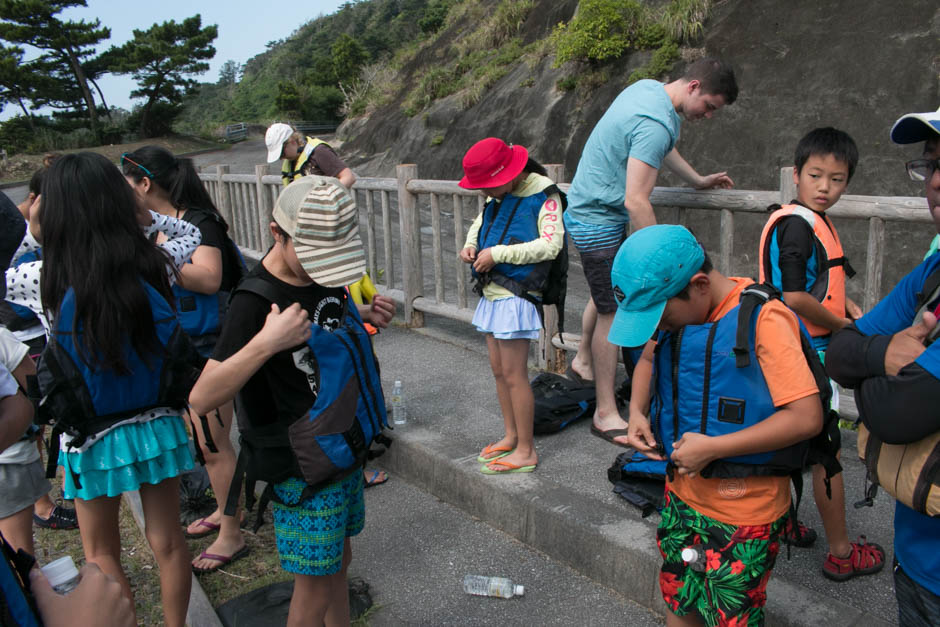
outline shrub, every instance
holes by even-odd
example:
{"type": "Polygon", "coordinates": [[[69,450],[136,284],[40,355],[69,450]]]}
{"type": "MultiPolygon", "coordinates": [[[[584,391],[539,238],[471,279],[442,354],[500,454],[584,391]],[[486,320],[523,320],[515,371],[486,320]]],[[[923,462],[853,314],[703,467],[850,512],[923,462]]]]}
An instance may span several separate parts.
{"type": "Polygon", "coordinates": [[[562,91],[570,91],[574,90],[577,86],[577,77],[573,76],[569,76],[559,79],[556,83],[556,88],[562,91]]]}
{"type": "Polygon", "coordinates": [[[687,41],[702,35],[704,28],[704,23],[710,12],[710,0],[673,0],[664,9],[660,22],[670,37],[676,41],[687,41]]]}
{"type": "Polygon", "coordinates": [[[666,74],[671,70],[675,62],[680,56],[678,46],[674,41],[668,41],[655,51],[650,60],[646,65],[633,71],[628,79],[628,85],[642,79],[657,79],[666,74]]]}
{"type": "Polygon", "coordinates": [[[567,61],[576,60],[601,61],[606,59],[619,57],[634,46],[639,32],[647,20],[647,10],[635,0],[586,0],[579,4],[579,13],[567,24],[558,24],[552,35],[556,48],[556,68],[567,61]]]}

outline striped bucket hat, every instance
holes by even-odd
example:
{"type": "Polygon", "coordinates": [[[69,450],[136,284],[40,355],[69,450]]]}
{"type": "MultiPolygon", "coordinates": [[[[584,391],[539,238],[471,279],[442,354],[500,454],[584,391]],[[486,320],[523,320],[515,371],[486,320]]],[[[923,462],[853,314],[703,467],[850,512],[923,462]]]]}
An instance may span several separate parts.
{"type": "Polygon", "coordinates": [[[305,176],[293,182],[283,189],[277,200],[272,215],[274,220],[294,241],[295,252],[304,270],[313,281],[327,287],[340,287],[356,282],[365,274],[366,266],[363,245],[359,235],[358,214],[354,199],[342,184],[335,178],[319,176],[305,176]]]}

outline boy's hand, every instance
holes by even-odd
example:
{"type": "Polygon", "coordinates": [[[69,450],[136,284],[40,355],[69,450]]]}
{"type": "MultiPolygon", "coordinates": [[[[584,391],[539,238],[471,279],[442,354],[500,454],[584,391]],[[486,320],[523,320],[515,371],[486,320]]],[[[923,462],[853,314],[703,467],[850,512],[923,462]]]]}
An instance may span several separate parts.
{"type": "Polygon", "coordinates": [[[853,301],[847,297],[846,300],[845,307],[848,319],[852,321],[857,320],[863,316],[863,312],[861,308],[853,301]]]}
{"type": "Polygon", "coordinates": [[[294,303],[282,312],[276,304],[272,303],[270,312],[267,316],[263,327],[256,336],[267,348],[269,352],[273,354],[304,343],[311,335],[310,324],[307,313],[298,303],[294,303]]]}
{"type": "Polygon", "coordinates": [[[472,247],[466,247],[460,251],[459,256],[462,261],[466,263],[471,263],[475,260],[476,256],[476,249],[472,247]]]}
{"type": "Polygon", "coordinates": [[[30,571],[30,585],[36,600],[37,607],[44,624],[50,627],[81,625],[100,625],[110,627],[129,627],[136,624],[134,620],[133,604],[123,593],[121,586],[114,578],[103,573],[96,564],[88,563],[81,570],[81,580],[76,588],[67,595],[60,595],[52,589],[47,579],[37,567],[30,571]]]}
{"type": "Polygon", "coordinates": [[[491,248],[486,248],[478,253],[472,267],[479,273],[483,273],[486,272],[496,265],[492,257],[491,248]]]}
{"type": "Polygon", "coordinates": [[[375,294],[370,305],[367,306],[367,312],[363,317],[366,321],[379,328],[387,328],[396,311],[396,304],[392,299],[386,296],[375,294]]]}
{"type": "Polygon", "coordinates": [[[659,452],[655,438],[651,432],[650,425],[648,418],[641,413],[631,411],[628,423],[628,444],[635,449],[649,458],[656,460],[663,460],[664,458],[659,452]]]}
{"type": "Polygon", "coordinates": [[[711,442],[712,437],[696,432],[686,432],[674,445],[674,450],[670,460],[675,464],[680,474],[694,476],[703,468],[715,459],[711,442]]]}
{"type": "Polygon", "coordinates": [[[937,323],[937,319],[935,315],[929,312],[925,312],[921,321],[904,330],[897,333],[891,339],[885,354],[885,373],[889,376],[896,376],[901,369],[915,361],[926,348],[924,343],[927,336],[937,323]]]}
{"type": "Polygon", "coordinates": [[[726,172],[719,172],[702,177],[698,184],[694,187],[701,190],[706,189],[730,189],[734,187],[734,181],[728,176],[726,172]]]}

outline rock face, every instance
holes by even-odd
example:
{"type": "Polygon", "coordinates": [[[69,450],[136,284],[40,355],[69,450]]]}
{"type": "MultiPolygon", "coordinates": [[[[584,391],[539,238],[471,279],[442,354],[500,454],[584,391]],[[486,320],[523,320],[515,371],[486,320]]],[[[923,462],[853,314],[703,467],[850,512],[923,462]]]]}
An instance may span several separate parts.
{"type": "MultiPolygon", "coordinates": [[[[714,119],[684,124],[677,148],[700,173],[727,170],[740,189],[778,189],[780,167],[791,165],[797,140],[813,127],[833,125],[850,133],[858,144],[862,159],[848,192],[869,195],[923,195],[923,186],[907,179],[902,162],[917,156],[918,148],[892,145],[887,134],[895,119],[906,112],[935,110],[940,104],[940,10],[934,0],[901,0],[895,3],[872,0],[791,0],[727,0],[716,5],[703,44],[707,54],[729,59],[735,67],[741,94],[735,104],[720,111],[714,119]]],[[[401,113],[399,100],[367,117],[350,120],[339,129],[344,155],[361,175],[394,176],[394,165],[415,162],[421,178],[458,179],[462,153],[477,140],[491,135],[524,145],[543,163],[565,163],[567,181],[573,176],[583,145],[596,122],[623,87],[631,71],[647,60],[640,52],[607,69],[610,80],[592,92],[557,90],[556,81],[573,70],[552,68],[553,57],[544,58],[532,68],[521,62],[469,109],[462,110],[455,95],[434,103],[429,109],[410,118],[401,113]]],[[[884,282],[889,287],[925,249],[932,234],[926,226],[888,227],[892,266],[885,269],[884,282]]],[[[540,0],[522,28],[525,41],[539,39],[558,21],[571,19],[578,3],[571,1],[540,0]]],[[[857,269],[863,269],[867,227],[863,222],[836,223],[857,269]]],[[[762,219],[736,225],[738,242],[756,242],[762,219]]],[[[735,254],[735,272],[757,274],[753,254],[735,254]]],[[[679,180],[664,173],[658,185],[680,185],[679,180]]],[[[863,284],[858,278],[850,284],[849,294],[857,297],[863,284]]]]}

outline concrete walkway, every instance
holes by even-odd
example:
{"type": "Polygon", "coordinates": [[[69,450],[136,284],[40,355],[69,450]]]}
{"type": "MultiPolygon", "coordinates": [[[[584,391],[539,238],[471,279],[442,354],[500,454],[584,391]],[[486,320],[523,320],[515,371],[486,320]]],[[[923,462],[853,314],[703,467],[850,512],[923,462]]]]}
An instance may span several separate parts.
{"type": "MultiPolygon", "coordinates": [[[[483,339],[466,325],[428,316],[425,329],[388,328],[375,338],[386,393],[396,378],[403,382],[410,423],[392,433],[396,443],[376,464],[440,499],[459,508],[630,599],[661,614],[666,611],[657,586],[661,559],[654,540],[658,514],[643,520],[638,510],[613,493],[605,472],[622,449],[589,434],[590,421],[579,422],[562,433],[537,439],[539,466],[535,473],[493,477],[481,474],[476,458],[482,446],[501,437],[502,425],[483,339]]],[[[865,473],[857,457],[854,434],[845,433],[843,459],[846,470],[849,536],[853,538],[862,533],[887,548],[888,564],[881,573],[839,584],[823,578],[821,568],[827,549],[809,484],[798,515],[821,534],[813,549],[793,549],[790,561],[782,549],[768,591],[768,625],[889,625],[897,622],[891,570],[893,500],[881,493],[874,508],[855,509],[851,504],[861,498],[865,473]]]]}

